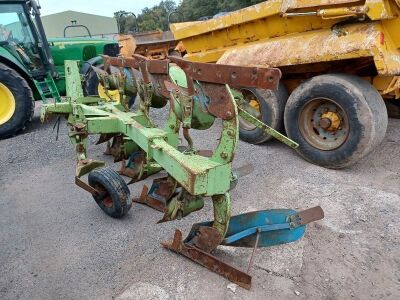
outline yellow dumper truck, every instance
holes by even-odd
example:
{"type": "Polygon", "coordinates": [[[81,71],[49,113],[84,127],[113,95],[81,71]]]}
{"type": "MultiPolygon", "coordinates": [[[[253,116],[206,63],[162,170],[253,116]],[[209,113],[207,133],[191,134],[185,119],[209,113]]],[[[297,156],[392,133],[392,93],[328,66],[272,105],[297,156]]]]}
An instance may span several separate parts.
{"type": "MultiPolygon", "coordinates": [[[[281,129],[283,121],[288,136],[299,143],[298,153],[309,161],[322,166],[332,168],[342,168],[353,164],[371,152],[383,139],[387,128],[388,116],[383,99],[387,100],[395,107],[400,107],[400,0],[270,0],[217,18],[201,22],[181,23],[170,25],[176,40],[180,41],[179,49],[183,49],[186,59],[193,61],[248,66],[279,67],[283,74],[282,83],[278,91],[274,92],[257,89],[242,91],[259,118],[276,129],[281,129]]],[[[240,126],[241,139],[257,144],[269,139],[262,131],[242,120],[240,126]]]]}

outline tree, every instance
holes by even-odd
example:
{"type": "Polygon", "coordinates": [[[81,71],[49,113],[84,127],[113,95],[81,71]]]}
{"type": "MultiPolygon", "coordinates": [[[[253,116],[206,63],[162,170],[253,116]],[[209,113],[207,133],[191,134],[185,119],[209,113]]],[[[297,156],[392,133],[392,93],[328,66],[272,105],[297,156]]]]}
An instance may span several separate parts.
{"type": "MultiPolygon", "coordinates": [[[[151,8],[147,8],[143,9],[141,14],[138,15],[137,20],[139,31],[164,30],[164,31],[169,29],[168,18],[169,14],[175,10],[182,14],[184,18],[184,21],[196,21],[205,17],[211,18],[215,15],[221,12],[230,12],[259,3],[264,1],[256,0],[182,0],[178,6],[176,5],[175,1],[169,0],[164,0],[157,5],[151,8]]],[[[133,18],[124,17],[120,22],[120,27],[126,32],[133,31],[136,25],[133,18]]],[[[175,16],[174,21],[178,18],[176,14],[175,16]]],[[[116,15],[122,12],[117,12],[116,15]]]]}
{"type": "Polygon", "coordinates": [[[220,1],[198,0],[183,0],[178,8],[183,15],[184,15],[185,21],[193,21],[198,20],[205,17],[211,17],[219,12],[218,2],[222,2],[220,1]]]}
{"type": "Polygon", "coordinates": [[[176,9],[176,5],[174,1],[168,0],[164,0],[166,1],[161,1],[159,5],[157,5],[152,8],[147,8],[143,9],[142,13],[138,17],[138,24],[141,31],[160,30],[164,30],[164,31],[169,29],[168,19],[168,15],[176,9]]]}
{"type": "Polygon", "coordinates": [[[136,16],[132,13],[131,13],[124,11],[119,11],[114,13],[114,17],[117,21],[119,34],[120,33],[124,33],[124,34],[138,31],[137,25],[137,21],[136,16]]]}

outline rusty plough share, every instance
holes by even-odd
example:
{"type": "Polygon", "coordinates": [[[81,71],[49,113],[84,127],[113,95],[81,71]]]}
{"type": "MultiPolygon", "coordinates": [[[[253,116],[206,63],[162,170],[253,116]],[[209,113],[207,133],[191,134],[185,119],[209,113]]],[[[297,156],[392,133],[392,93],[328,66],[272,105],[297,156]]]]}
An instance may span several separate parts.
{"type": "Polygon", "coordinates": [[[148,60],[139,56],[127,59],[105,57],[105,71],[97,70],[100,81],[106,89],[119,90],[122,102],[107,102],[95,97],[83,97],[77,62],[73,61],[66,62],[68,98],[66,102],[44,105],[42,111],[42,122],[52,115],[63,115],[68,118],[69,136],[76,149],[77,161],[76,184],[90,193],[105,213],[116,218],[124,217],[132,205],[132,199],[127,185],[120,175],[100,162],[87,157],[88,134],[100,134],[99,144],[108,142],[107,153],[122,163],[120,174],[131,178],[131,183],[140,181],[163,170],[167,173],[167,177],[156,179],[150,188],[145,186],[139,198],[134,201],[151,207],[165,214],[159,223],[181,219],[204,207],[204,197],[211,197],[214,208],[214,221],[194,225],[188,237],[183,240],[181,231],[177,230],[172,242],[162,242],[164,247],[185,256],[245,288],[251,288],[250,270],[255,249],[296,241],[304,235],[306,224],[323,218],[323,211],[319,206],[302,212],[285,209],[260,211],[231,217],[231,200],[229,192],[236,186],[239,177],[251,171],[248,167],[233,171],[232,164],[238,142],[238,125],[240,116],[294,149],[298,145],[261,122],[251,114],[251,109],[237,91],[244,87],[254,87],[266,89],[277,89],[281,74],[278,69],[240,67],[189,62],[178,58],[170,58],[166,60],[148,60]],[[220,245],[255,248],[246,273],[221,261],[210,253],[220,245]],[[222,130],[218,145],[214,151],[205,151],[197,149],[190,135],[190,130],[208,130],[217,119],[222,119],[222,130]],[[169,116],[165,126],[162,130],[156,126],[149,115],[150,108],[163,108],[170,101],[169,116]],[[126,99],[137,94],[141,97],[138,111],[130,112],[126,99]],[[181,129],[188,146],[179,146],[179,136],[181,129]],[[81,177],[89,173],[87,184],[81,177]]]}

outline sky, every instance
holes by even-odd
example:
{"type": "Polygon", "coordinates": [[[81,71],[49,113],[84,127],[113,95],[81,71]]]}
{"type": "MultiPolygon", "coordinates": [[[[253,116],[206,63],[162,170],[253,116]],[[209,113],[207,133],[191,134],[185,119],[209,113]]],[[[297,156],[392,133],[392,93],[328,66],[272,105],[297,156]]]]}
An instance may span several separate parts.
{"type": "Polygon", "coordinates": [[[144,7],[152,7],[158,4],[162,0],[92,0],[38,0],[42,8],[41,11],[43,16],[45,15],[71,10],[105,16],[113,17],[114,12],[122,10],[135,13],[136,15],[140,13],[144,7]]]}

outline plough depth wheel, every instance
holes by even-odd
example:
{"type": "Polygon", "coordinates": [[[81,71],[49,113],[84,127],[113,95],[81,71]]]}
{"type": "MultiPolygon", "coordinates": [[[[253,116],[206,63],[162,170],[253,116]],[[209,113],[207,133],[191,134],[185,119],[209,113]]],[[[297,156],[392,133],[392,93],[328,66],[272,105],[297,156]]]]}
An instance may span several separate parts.
{"type": "Polygon", "coordinates": [[[93,196],[96,202],[103,211],[108,215],[114,218],[121,218],[127,214],[132,205],[132,201],[129,189],[122,177],[115,171],[111,168],[105,167],[106,168],[97,169],[91,172],[88,177],[89,185],[97,190],[99,192],[93,196]]]}

